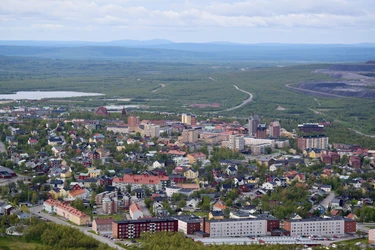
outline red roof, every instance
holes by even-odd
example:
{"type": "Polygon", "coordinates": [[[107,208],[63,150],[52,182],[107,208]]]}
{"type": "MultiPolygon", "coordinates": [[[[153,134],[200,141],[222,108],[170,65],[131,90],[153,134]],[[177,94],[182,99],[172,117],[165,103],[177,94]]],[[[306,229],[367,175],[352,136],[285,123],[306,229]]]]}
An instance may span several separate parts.
{"type": "Polygon", "coordinates": [[[137,203],[134,203],[130,205],[129,210],[133,213],[135,213],[137,211],[143,212],[142,211],[137,203]]]}
{"type": "Polygon", "coordinates": [[[162,181],[168,181],[170,177],[166,176],[154,176],[146,174],[142,175],[138,175],[128,174],[122,178],[114,177],[113,182],[114,183],[127,183],[146,184],[159,184],[161,180],[162,181]]]}

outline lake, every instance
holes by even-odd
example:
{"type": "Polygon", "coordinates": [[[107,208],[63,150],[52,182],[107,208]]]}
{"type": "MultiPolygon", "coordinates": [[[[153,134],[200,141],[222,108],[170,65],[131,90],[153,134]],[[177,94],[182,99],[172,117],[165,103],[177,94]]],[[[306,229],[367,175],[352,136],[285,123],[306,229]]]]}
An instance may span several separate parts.
{"type": "Polygon", "coordinates": [[[105,94],[95,93],[78,92],[70,91],[19,91],[14,94],[0,94],[0,99],[23,100],[21,99],[28,100],[38,100],[48,98],[64,98],[75,97],[92,96],[96,96],[103,95],[105,94]]]}

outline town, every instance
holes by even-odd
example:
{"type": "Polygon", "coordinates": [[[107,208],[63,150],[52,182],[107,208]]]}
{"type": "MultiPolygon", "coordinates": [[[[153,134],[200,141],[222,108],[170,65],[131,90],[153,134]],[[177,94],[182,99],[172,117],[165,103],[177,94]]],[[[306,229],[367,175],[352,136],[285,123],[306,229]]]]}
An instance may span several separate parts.
{"type": "Polygon", "coordinates": [[[246,123],[222,121],[218,118],[201,120],[199,116],[188,113],[180,114],[178,120],[161,119],[157,120],[141,120],[138,115],[123,108],[118,111],[116,118],[104,107],[98,107],[92,112],[95,119],[66,118],[69,111],[64,108],[50,108],[17,106],[8,106],[1,109],[1,162],[0,177],[1,193],[0,214],[4,216],[16,216],[17,225],[8,224],[7,234],[22,235],[22,221],[35,217],[48,221],[74,226],[98,239],[117,248],[112,242],[134,245],[142,233],[163,231],[178,232],[204,244],[276,244],[327,245],[344,238],[357,237],[368,234],[370,243],[374,243],[374,232],[362,223],[375,221],[375,210],[372,205],[375,197],[375,181],[373,173],[375,151],[356,145],[329,142],[324,129],[330,122],[303,123],[291,131],[285,130],[277,120],[263,124],[260,115],[251,112],[246,123]]]}

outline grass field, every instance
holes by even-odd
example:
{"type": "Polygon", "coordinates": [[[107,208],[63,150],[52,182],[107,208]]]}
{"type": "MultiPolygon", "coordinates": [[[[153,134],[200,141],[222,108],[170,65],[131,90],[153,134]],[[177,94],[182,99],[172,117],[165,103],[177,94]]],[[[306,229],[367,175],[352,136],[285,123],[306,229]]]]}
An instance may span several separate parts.
{"type": "Polygon", "coordinates": [[[39,249],[37,248],[43,245],[41,243],[33,242],[29,242],[29,243],[22,239],[23,238],[12,236],[2,236],[4,237],[0,237],[0,249],[3,250],[15,250],[26,249],[24,250],[31,249],[39,249]]]}
{"type": "Polygon", "coordinates": [[[273,119],[289,121],[291,126],[304,122],[318,122],[324,120],[334,122],[366,134],[375,134],[375,118],[372,111],[375,107],[375,99],[345,98],[327,98],[303,94],[302,92],[289,89],[284,85],[291,85],[306,81],[321,81],[325,80],[336,81],[327,75],[312,73],[313,70],[330,67],[326,64],[318,64],[275,67],[276,63],[264,67],[260,61],[256,64],[248,62],[193,63],[141,62],[93,60],[66,60],[14,57],[0,57],[0,94],[24,90],[78,91],[102,93],[106,96],[95,97],[71,98],[74,102],[70,103],[48,102],[49,106],[89,107],[93,108],[105,105],[143,105],[145,110],[161,112],[190,112],[198,115],[213,116],[228,116],[243,122],[253,112],[261,116],[261,120],[269,121],[273,119]],[[253,101],[242,107],[229,112],[225,110],[238,105],[249,96],[236,89],[233,85],[253,94],[253,101]],[[215,103],[220,103],[221,108],[209,108],[201,109],[188,107],[194,103],[215,103]],[[110,100],[118,98],[131,98],[126,102],[110,100]],[[162,83],[165,87],[159,88],[162,83]],[[278,110],[279,105],[283,110],[278,110]]]}

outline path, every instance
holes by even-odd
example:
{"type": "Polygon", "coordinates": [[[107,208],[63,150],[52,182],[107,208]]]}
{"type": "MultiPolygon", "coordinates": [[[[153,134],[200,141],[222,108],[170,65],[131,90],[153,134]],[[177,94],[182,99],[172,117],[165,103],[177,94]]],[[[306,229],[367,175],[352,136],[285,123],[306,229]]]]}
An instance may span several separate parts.
{"type": "Polygon", "coordinates": [[[305,89],[294,87],[293,87],[288,84],[287,84],[284,86],[290,89],[297,90],[302,92],[306,92],[314,94],[327,96],[334,97],[345,98],[345,96],[343,96],[332,94],[316,91],[305,89]]]}
{"type": "Polygon", "coordinates": [[[150,92],[155,92],[161,88],[163,88],[167,85],[163,84],[160,84],[160,86],[150,92]]]}
{"type": "Polygon", "coordinates": [[[313,99],[319,104],[317,105],[321,106],[320,102],[315,98],[313,99]]]}
{"type": "Polygon", "coordinates": [[[239,88],[235,85],[233,85],[236,89],[244,93],[249,95],[249,98],[248,98],[241,103],[241,104],[231,108],[228,108],[225,110],[222,111],[231,111],[239,108],[245,105],[253,100],[253,96],[250,92],[243,90],[239,88]]]}
{"type": "Polygon", "coordinates": [[[1,141],[0,143],[0,153],[6,152],[6,150],[5,146],[1,141]]]}
{"type": "Polygon", "coordinates": [[[334,192],[330,192],[326,198],[319,204],[323,206],[327,209],[329,206],[329,205],[334,198],[335,196],[334,192]]]}
{"type": "MultiPolygon", "coordinates": [[[[54,222],[58,224],[65,225],[78,229],[87,235],[92,237],[103,243],[107,244],[111,247],[115,248],[116,249],[123,249],[115,244],[113,241],[108,238],[101,236],[88,232],[92,228],[90,227],[76,226],[69,223],[63,220],[58,217],[52,216],[43,212],[40,212],[43,210],[43,206],[41,204],[40,206],[36,206],[28,209],[31,213],[44,218],[50,221],[54,222]]],[[[124,241],[123,243],[129,243],[124,241]]]]}

